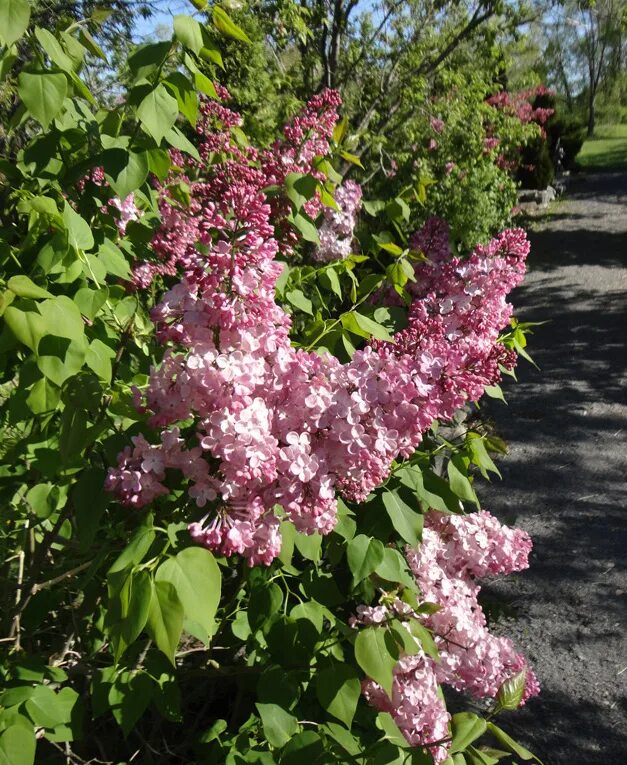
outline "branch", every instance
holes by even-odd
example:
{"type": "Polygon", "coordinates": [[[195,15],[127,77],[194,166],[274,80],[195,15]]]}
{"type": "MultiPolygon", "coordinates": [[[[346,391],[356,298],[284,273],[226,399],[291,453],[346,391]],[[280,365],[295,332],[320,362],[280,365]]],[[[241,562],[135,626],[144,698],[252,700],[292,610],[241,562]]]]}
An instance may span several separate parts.
{"type": "MultiPolygon", "coordinates": [[[[484,13],[479,15],[480,8],[477,8],[471,19],[464,28],[460,30],[443,50],[433,60],[427,60],[410,72],[407,77],[413,77],[430,75],[434,73],[437,69],[456,49],[461,43],[471,36],[474,30],[494,15],[494,7],[490,5],[484,13]]],[[[390,122],[402,104],[402,94],[399,94],[397,98],[386,112],[385,117],[378,127],[379,131],[383,130],[390,122]]]]}
{"type": "MultiPolygon", "coordinates": [[[[495,8],[490,1],[484,13],[480,12],[483,5],[479,5],[466,25],[458,32],[435,58],[427,59],[417,67],[407,73],[405,80],[415,77],[433,74],[442,63],[482,24],[492,17],[495,13],[495,8]]],[[[391,69],[382,81],[379,91],[358,126],[357,132],[362,132],[367,128],[379,105],[383,100],[390,87],[402,60],[400,55],[391,69]]],[[[378,126],[379,131],[386,128],[402,104],[402,96],[400,92],[396,99],[386,111],[385,116],[378,126]]],[[[362,156],[366,146],[356,154],[362,156]]]]}
{"type": "Polygon", "coordinates": [[[350,77],[363,60],[367,52],[375,42],[379,36],[392,15],[398,8],[404,4],[405,0],[396,0],[396,2],[392,5],[390,7],[377,28],[362,47],[359,55],[356,60],[346,72],[340,84],[341,88],[345,86],[349,77],[350,77]]]}

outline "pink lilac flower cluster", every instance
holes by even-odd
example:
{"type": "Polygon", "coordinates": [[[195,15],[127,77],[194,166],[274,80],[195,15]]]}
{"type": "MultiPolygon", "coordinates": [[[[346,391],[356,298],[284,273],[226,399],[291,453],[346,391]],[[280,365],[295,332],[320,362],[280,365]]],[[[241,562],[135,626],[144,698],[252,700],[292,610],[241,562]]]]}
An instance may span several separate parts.
{"type": "Polygon", "coordinates": [[[354,624],[377,625],[396,617],[407,624],[414,618],[432,631],[440,659],[435,661],[421,651],[417,655],[401,657],[394,671],[392,699],[375,681],[366,680],[363,685],[363,693],[375,707],[392,715],[411,745],[439,744],[430,747],[436,764],[448,757],[448,725],[450,718],[443,699],[437,692],[441,683],[479,699],[496,697],[503,683],[524,671],[525,677],[521,705],[540,691],[537,679],[522,655],[516,652],[510,639],[492,635],[487,627],[484,613],[477,599],[480,589],[474,578],[490,575],[506,574],[526,568],[531,547],[530,537],[523,531],[502,526],[488,511],[465,516],[449,516],[431,512],[426,516],[422,542],[417,549],[407,548],[406,555],[424,601],[437,605],[439,609],[430,614],[416,614],[407,604],[397,600],[389,606],[359,607],[354,624]]]}
{"type": "Polygon", "coordinates": [[[488,154],[499,146],[501,142],[500,138],[494,137],[486,137],[484,140],[484,154],[488,154]]]}
{"type": "Polygon", "coordinates": [[[534,122],[542,127],[554,113],[554,109],[549,108],[533,107],[532,102],[537,96],[548,95],[554,95],[544,85],[515,92],[501,91],[487,98],[487,103],[517,118],[523,124],[534,122]]]}
{"type": "MultiPolygon", "coordinates": [[[[102,207],[102,212],[110,212],[111,208],[117,209],[116,218],[116,222],[120,235],[124,236],[127,225],[130,221],[138,220],[141,216],[141,212],[135,202],[135,197],[132,192],[123,200],[115,196],[107,200],[107,206],[102,207]]],[[[104,167],[97,167],[92,169],[87,176],[79,180],[77,184],[79,191],[83,192],[88,181],[99,187],[103,187],[108,185],[106,180],[104,167]]]]}
{"type": "Polygon", "coordinates": [[[324,219],[319,230],[320,245],[316,249],[313,254],[314,259],[320,262],[327,262],[346,259],[352,253],[355,226],[357,221],[357,216],[361,207],[362,194],[361,187],[354,181],[348,180],[336,189],[334,196],[338,209],[324,206],[323,211],[324,219]]]}
{"type": "MultiPolygon", "coordinates": [[[[177,150],[171,150],[170,154],[177,171],[160,189],[159,205],[162,222],[151,244],[155,257],[149,261],[137,264],[134,270],[134,283],[141,288],[146,288],[157,274],[173,276],[182,268],[186,272],[197,260],[197,244],[209,246],[217,234],[225,228],[234,230],[230,212],[235,204],[243,204],[245,198],[259,196],[266,187],[283,186],[289,173],[309,174],[324,182],[327,176],[315,167],[315,158],[328,154],[333,128],[337,121],[340,98],[336,91],[325,90],[311,99],[300,114],[284,129],[284,136],[262,152],[251,145],[241,146],[237,132],[242,123],[241,115],[215,100],[202,100],[197,128],[200,160],[196,161],[177,150]],[[184,209],[173,198],[169,191],[170,184],[181,182],[188,184],[190,197],[189,205],[184,209]]],[[[286,219],[291,210],[288,198],[281,194],[263,199],[271,214],[267,217],[273,226],[276,241],[281,244],[283,255],[287,256],[298,240],[296,232],[286,219]]],[[[304,205],[304,211],[314,219],[322,207],[318,193],[304,205]]],[[[218,95],[223,102],[230,99],[227,89],[215,82],[218,95]]]]}
{"type": "Polygon", "coordinates": [[[430,125],[433,130],[438,134],[442,133],[445,127],[445,123],[442,119],[433,117],[430,121],[430,125]]]}
{"type": "MultiPolygon", "coordinates": [[[[282,268],[275,256],[290,247],[276,238],[275,214],[264,192],[268,174],[250,163],[250,154],[231,145],[229,158],[218,168],[206,167],[207,180],[192,183],[192,203],[186,210],[172,209],[158,235],[161,250],[182,276],[152,312],[160,340],[169,347],[160,366],[152,370],[144,405],[152,413],[151,424],[162,430],[159,444],[137,439],[108,475],[107,486],[130,506],[143,506],[165,492],[165,470],[179,470],[186,482],[188,498],[207,514],[189,527],[196,541],[224,555],[241,554],[252,564],[272,562],[281,545],[277,504],[300,531],[328,533],[335,525],[337,491],[352,501],[362,501],[388,474],[393,459],[411,456],[434,419],[449,418],[459,406],[482,395],[484,388],[500,379],[499,363],[510,367],[514,361],[497,340],[511,313],[505,295],[522,279],[528,246],[522,231],[508,231],[464,260],[451,258],[442,223],[432,246],[425,240],[426,263],[418,264],[408,327],[390,343],[372,343],[344,365],[331,355],[294,349],[289,341],[290,317],[275,302],[275,285],[282,268]]],[[[315,129],[308,117],[290,136],[312,147],[288,160],[308,161],[323,149],[332,123],[324,123],[324,137],[311,138],[315,129]]]]}

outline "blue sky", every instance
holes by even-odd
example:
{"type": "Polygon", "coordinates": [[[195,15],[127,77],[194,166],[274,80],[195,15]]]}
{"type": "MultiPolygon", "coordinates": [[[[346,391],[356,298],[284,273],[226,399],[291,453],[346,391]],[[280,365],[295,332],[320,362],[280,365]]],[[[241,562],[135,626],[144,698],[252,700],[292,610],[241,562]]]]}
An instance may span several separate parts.
{"type": "Polygon", "coordinates": [[[202,16],[188,0],[172,0],[168,3],[162,1],[155,3],[160,8],[147,19],[143,19],[138,16],[135,26],[135,37],[139,40],[141,40],[155,36],[155,31],[162,27],[168,28],[171,33],[172,27],[172,17],[179,14],[202,16]]]}

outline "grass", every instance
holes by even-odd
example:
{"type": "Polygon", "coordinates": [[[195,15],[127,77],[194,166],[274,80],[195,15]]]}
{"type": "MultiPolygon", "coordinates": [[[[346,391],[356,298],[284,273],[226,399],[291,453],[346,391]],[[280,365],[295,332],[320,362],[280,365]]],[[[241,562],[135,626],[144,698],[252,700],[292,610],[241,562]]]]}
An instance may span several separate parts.
{"type": "Polygon", "coordinates": [[[594,138],[586,140],[577,158],[577,162],[586,170],[606,171],[611,170],[627,170],[627,124],[616,124],[612,125],[600,125],[596,128],[594,138]]]}

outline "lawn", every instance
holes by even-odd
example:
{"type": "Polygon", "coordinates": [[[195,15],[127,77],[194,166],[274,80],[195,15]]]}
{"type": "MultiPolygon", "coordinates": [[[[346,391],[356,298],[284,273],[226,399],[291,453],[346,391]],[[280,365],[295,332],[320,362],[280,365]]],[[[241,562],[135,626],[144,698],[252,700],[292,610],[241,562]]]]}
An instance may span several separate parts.
{"type": "Polygon", "coordinates": [[[592,139],[587,139],[577,157],[577,161],[585,170],[627,170],[627,124],[617,124],[613,125],[602,125],[598,126],[592,139]]]}

